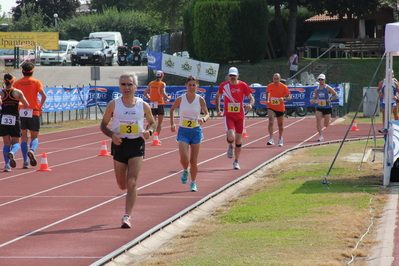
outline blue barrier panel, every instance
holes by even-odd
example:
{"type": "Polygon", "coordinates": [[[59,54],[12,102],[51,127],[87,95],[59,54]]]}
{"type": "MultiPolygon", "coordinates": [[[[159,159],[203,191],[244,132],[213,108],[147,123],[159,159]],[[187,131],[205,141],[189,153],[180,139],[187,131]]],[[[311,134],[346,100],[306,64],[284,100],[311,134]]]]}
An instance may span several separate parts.
{"type": "MultiPolygon", "coordinates": [[[[106,107],[111,100],[121,96],[118,86],[88,86],[81,88],[77,87],[75,88],[47,87],[44,89],[47,97],[44,107],[43,112],[66,111],[70,110],[83,109],[97,105],[101,107],[106,107]]],[[[313,97],[316,86],[288,86],[292,96],[292,100],[285,102],[286,107],[313,107],[317,105],[309,102],[313,97]]],[[[205,99],[208,108],[216,108],[215,104],[215,100],[218,89],[218,86],[200,86],[196,92],[205,99]]],[[[255,100],[254,108],[265,108],[265,103],[266,87],[250,87],[255,100]]],[[[166,93],[172,97],[171,101],[165,103],[165,107],[170,108],[176,99],[187,91],[186,86],[166,86],[166,93]]],[[[342,84],[329,85],[338,93],[339,98],[333,101],[332,105],[344,106],[342,84]]],[[[144,96],[144,92],[147,86],[138,86],[135,96],[143,99],[144,101],[149,102],[144,96]]],[[[244,103],[249,104],[249,99],[245,98],[244,103]]],[[[223,105],[223,96],[221,99],[221,105],[223,105]]]]}

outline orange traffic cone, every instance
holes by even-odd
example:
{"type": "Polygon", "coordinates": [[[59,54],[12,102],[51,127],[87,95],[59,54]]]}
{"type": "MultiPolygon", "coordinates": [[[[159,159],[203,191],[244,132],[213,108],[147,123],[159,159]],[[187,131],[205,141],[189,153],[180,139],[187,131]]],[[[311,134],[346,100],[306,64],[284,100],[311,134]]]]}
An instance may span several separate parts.
{"type": "Polygon", "coordinates": [[[100,154],[97,156],[110,156],[110,155],[107,150],[107,148],[106,141],[102,141],[102,146],[100,154]]]}
{"type": "Polygon", "coordinates": [[[156,132],[154,132],[153,140],[153,144],[152,142],[151,146],[161,146],[161,145],[158,139],[158,133],[156,132]]]}
{"type": "Polygon", "coordinates": [[[242,138],[249,138],[249,137],[246,132],[246,128],[244,125],[243,133],[242,134],[242,138]]]}
{"type": "Polygon", "coordinates": [[[357,126],[356,120],[354,120],[352,127],[350,131],[360,131],[357,126]]]}
{"type": "Polygon", "coordinates": [[[42,153],[42,156],[40,168],[35,171],[53,171],[48,167],[48,163],[46,153],[42,153]]]}

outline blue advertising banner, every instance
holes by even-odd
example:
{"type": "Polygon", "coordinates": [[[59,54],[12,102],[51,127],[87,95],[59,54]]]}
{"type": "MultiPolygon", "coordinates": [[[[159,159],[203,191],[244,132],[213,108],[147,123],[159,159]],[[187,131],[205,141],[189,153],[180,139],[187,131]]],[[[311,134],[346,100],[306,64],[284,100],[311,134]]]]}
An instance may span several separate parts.
{"type": "Polygon", "coordinates": [[[147,63],[147,68],[149,69],[158,70],[162,70],[162,59],[163,53],[161,52],[155,52],[149,51],[148,49],[146,50],[147,54],[147,58],[148,62],[147,63]]]}
{"type": "MultiPolygon", "coordinates": [[[[94,106],[106,107],[111,100],[121,96],[119,87],[111,86],[86,86],[88,87],[78,88],[46,87],[45,92],[47,96],[43,112],[66,111],[71,110],[82,109],[94,106]]],[[[285,102],[285,107],[312,107],[317,105],[310,103],[310,99],[313,99],[313,94],[316,86],[302,86],[294,87],[288,86],[292,96],[292,100],[285,102]]],[[[200,86],[196,92],[205,99],[208,108],[215,108],[215,97],[219,86],[200,86]]],[[[165,108],[170,108],[173,104],[176,98],[182,95],[187,91],[185,86],[166,86],[166,93],[172,97],[171,101],[165,103],[165,108]]],[[[255,103],[254,108],[265,108],[265,96],[266,87],[251,87],[252,93],[255,99],[255,103]]],[[[338,93],[339,98],[333,101],[333,105],[343,106],[343,90],[341,84],[330,85],[338,93]]],[[[144,96],[144,92],[147,86],[139,86],[136,92],[135,96],[143,99],[144,101],[149,102],[144,96]]],[[[249,99],[245,98],[244,103],[249,103],[249,99]]],[[[223,96],[221,101],[223,104],[223,96]]]]}

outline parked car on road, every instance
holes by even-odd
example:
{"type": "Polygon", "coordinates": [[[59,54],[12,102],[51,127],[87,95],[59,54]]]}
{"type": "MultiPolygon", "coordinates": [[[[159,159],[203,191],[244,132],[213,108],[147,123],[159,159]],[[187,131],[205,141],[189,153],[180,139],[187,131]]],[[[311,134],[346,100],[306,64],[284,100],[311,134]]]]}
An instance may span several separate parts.
{"type": "MultiPolygon", "coordinates": [[[[19,56],[18,61],[19,59],[19,65],[20,65],[25,62],[28,61],[35,63],[36,62],[36,58],[34,50],[24,49],[20,48],[19,51],[19,56]]],[[[1,58],[4,60],[5,64],[5,66],[14,66],[14,49],[10,49],[4,54],[0,55],[0,59],[1,58]]]]}
{"type": "Polygon", "coordinates": [[[107,64],[112,67],[113,61],[113,53],[106,41],[101,38],[89,38],[80,41],[74,49],[72,53],[72,66],[76,66],[78,64],[84,66],[87,64],[91,64],[103,66],[107,64]]]}
{"type": "Polygon", "coordinates": [[[59,40],[58,45],[59,43],[59,49],[57,50],[43,50],[40,55],[40,64],[43,65],[60,65],[64,66],[71,63],[71,56],[73,49],[72,47],[75,47],[78,43],[78,41],[74,40],[59,40]]]}
{"type": "Polygon", "coordinates": [[[114,60],[117,60],[118,52],[118,47],[124,45],[122,38],[122,36],[120,32],[93,32],[89,34],[89,38],[101,38],[105,40],[112,51],[114,56],[114,60]]]}

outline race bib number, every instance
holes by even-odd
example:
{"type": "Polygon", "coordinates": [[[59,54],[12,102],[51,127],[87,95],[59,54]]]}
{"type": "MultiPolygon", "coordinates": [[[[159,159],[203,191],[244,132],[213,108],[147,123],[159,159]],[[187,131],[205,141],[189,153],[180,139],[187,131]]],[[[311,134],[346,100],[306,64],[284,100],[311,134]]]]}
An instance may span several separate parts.
{"type": "Polygon", "coordinates": [[[326,100],[318,100],[318,105],[321,106],[326,106],[326,100]]]}
{"type": "Polygon", "coordinates": [[[272,97],[271,100],[271,104],[274,105],[279,105],[280,103],[280,98],[272,97]]]}
{"type": "Polygon", "coordinates": [[[155,109],[158,108],[158,102],[150,102],[150,105],[151,109],[155,109]]]}
{"type": "Polygon", "coordinates": [[[15,125],[16,123],[16,117],[11,115],[3,115],[1,119],[1,124],[4,125],[15,125]]]}
{"type": "Polygon", "coordinates": [[[27,109],[21,108],[19,112],[20,117],[24,117],[31,118],[33,117],[33,109],[27,109]]]}
{"type": "Polygon", "coordinates": [[[138,134],[138,132],[139,126],[136,124],[129,125],[123,124],[122,123],[119,127],[120,133],[125,134],[138,134]]]}
{"type": "Polygon", "coordinates": [[[241,108],[241,104],[239,103],[228,103],[228,112],[235,113],[236,113],[240,112],[241,108]]]}
{"type": "Polygon", "coordinates": [[[193,117],[183,116],[182,119],[182,125],[183,127],[192,128],[197,127],[198,122],[198,118],[197,117],[193,117]]]}

